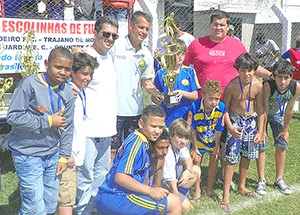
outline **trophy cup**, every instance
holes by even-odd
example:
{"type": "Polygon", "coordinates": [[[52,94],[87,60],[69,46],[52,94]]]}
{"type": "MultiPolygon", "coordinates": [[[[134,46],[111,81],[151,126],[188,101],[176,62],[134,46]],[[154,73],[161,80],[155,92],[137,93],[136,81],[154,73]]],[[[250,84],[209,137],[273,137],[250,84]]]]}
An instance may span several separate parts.
{"type": "Polygon", "coordinates": [[[21,71],[21,75],[23,78],[30,75],[37,74],[39,69],[39,66],[36,59],[38,58],[39,54],[37,51],[33,50],[33,40],[36,40],[35,35],[33,31],[33,29],[31,29],[23,34],[26,38],[26,42],[24,46],[22,51],[17,52],[16,56],[20,63],[25,69],[25,71],[21,71]],[[22,52],[25,51],[25,55],[22,55],[22,52]]]}
{"type": "Polygon", "coordinates": [[[6,111],[8,108],[8,106],[5,101],[4,95],[7,90],[13,85],[13,78],[11,77],[5,79],[1,78],[0,79],[0,85],[2,85],[0,89],[0,111],[6,111]]]}
{"type": "Polygon", "coordinates": [[[161,53],[161,49],[159,48],[155,49],[154,54],[155,58],[162,68],[166,70],[167,74],[166,73],[163,77],[164,81],[168,89],[168,93],[164,95],[165,99],[164,104],[168,107],[170,108],[180,104],[180,102],[177,97],[173,92],[173,89],[177,79],[177,76],[179,72],[174,71],[174,69],[177,63],[177,59],[176,55],[181,52],[181,51],[180,47],[175,45],[174,40],[175,37],[173,27],[174,28],[178,29],[175,23],[173,18],[175,13],[171,12],[169,17],[163,20],[162,24],[166,23],[165,24],[166,37],[161,41],[161,45],[166,48],[166,52],[165,53],[161,53]],[[171,37],[171,40],[168,44],[164,41],[169,37],[171,37]]]}

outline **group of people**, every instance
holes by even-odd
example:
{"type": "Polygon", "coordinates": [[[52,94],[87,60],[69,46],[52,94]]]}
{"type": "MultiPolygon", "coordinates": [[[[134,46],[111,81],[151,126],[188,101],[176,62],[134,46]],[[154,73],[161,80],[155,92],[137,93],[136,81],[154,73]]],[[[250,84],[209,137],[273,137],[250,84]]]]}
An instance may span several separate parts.
{"type": "Polygon", "coordinates": [[[289,62],[281,60],[274,65],[272,73],[260,66],[253,55],[248,54],[242,42],[227,35],[230,25],[230,19],[227,13],[219,10],[212,14],[209,26],[211,35],[195,39],[188,44],[182,39],[183,34],[177,26],[173,47],[180,47],[180,51],[176,53],[177,63],[174,69],[178,75],[173,91],[179,104],[175,106],[168,106],[165,99],[168,92],[164,77],[167,71],[160,69],[154,77],[153,68],[153,56],[142,43],[148,35],[152,20],[151,16],[138,10],[132,15],[129,34],[123,38],[118,35],[118,22],[112,16],[101,16],[95,24],[93,45],[85,50],[75,48],[72,53],[67,49],[60,47],[53,49],[45,62],[46,72],[21,79],[13,95],[7,116],[7,122],[13,126],[8,139],[20,185],[21,207],[19,214],[72,214],[72,210],[79,214],[91,214],[97,210],[99,214],[185,214],[191,207],[191,203],[199,203],[201,196],[200,180],[201,176],[201,162],[205,152],[210,155],[207,179],[206,195],[220,203],[223,210],[230,211],[229,193],[235,164],[240,162],[238,190],[242,195],[253,197],[266,193],[266,184],[264,176],[265,151],[267,147],[266,138],[266,124],[270,123],[275,141],[276,175],[274,186],[285,194],[290,194],[292,190],[282,181],[286,149],[288,142],[288,125],[292,115],[293,105],[300,91],[299,83],[292,80],[293,68],[289,62]],[[259,179],[257,193],[246,188],[246,178],[250,160],[257,160],[259,179]],[[222,197],[215,193],[213,189],[219,158],[223,162],[224,189],[222,197]],[[143,107],[142,85],[147,90],[154,104],[143,107]],[[195,190],[191,201],[186,197],[193,185],[195,190]],[[254,74],[267,80],[262,84],[254,75],[254,74]]]}
{"type": "Polygon", "coordinates": [[[73,12],[75,21],[76,20],[84,21],[89,20],[95,20],[103,15],[107,16],[107,15],[115,17],[119,21],[127,21],[128,17],[128,13],[133,7],[135,0],[92,0],[88,1],[84,0],[13,0],[11,1],[4,1],[5,17],[10,18],[38,19],[60,20],[64,20],[65,8],[74,8],[73,12]],[[44,13],[42,14],[38,12],[38,5],[42,1],[46,7],[44,13]]]}

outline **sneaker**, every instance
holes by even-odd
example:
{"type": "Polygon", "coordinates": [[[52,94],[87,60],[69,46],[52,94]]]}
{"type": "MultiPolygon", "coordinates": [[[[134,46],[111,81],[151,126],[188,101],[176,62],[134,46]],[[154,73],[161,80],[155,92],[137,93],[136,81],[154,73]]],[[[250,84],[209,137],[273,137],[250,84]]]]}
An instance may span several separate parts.
{"type": "MultiPolygon", "coordinates": [[[[218,182],[223,185],[224,184],[223,180],[224,182],[224,176],[222,175],[217,179],[217,183],[218,182]]],[[[232,180],[230,184],[230,189],[233,190],[235,190],[235,184],[232,180]]]]}
{"type": "Polygon", "coordinates": [[[286,195],[288,195],[292,193],[291,189],[287,186],[283,180],[284,179],[279,179],[275,181],[274,184],[274,188],[279,190],[281,192],[286,195]]]}
{"type": "Polygon", "coordinates": [[[256,188],[256,193],[260,194],[261,195],[265,195],[267,193],[266,190],[266,181],[264,180],[260,180],[258,183],[257,190],[256,188]]]}

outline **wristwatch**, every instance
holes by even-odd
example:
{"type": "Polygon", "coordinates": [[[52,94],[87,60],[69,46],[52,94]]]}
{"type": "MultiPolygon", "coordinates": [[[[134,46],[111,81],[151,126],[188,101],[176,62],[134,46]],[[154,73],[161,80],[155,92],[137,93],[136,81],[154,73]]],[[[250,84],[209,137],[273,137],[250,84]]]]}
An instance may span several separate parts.
{"type": "Polygon", "coordinates": [[[162,95],[162,93],[160,93],[157,95],[157,99],[161,101],[163,100],[162,95]]]}

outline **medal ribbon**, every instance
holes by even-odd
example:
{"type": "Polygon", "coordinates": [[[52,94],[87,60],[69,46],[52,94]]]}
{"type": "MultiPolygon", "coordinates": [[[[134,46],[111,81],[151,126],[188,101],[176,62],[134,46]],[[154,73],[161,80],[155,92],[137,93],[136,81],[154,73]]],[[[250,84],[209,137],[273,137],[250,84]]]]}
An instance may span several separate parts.
{"type": "MultiPolygon", "coordinates": [[[[152,183],[150,182],[151,174],[151,167],[150,165],[149,172],[149,181],[148,182],[150,187],[153,187],[154,185],[154,184],[156,173],[157,166],[158,160],[156,160],[154,172],[152,183]]],[[[151,160],[150,158],[150,162],[151,164],[151,160]]]]}
{"type": "Polygon", "coordinates": [[[85,120],[87,118],[86,109],[86,96],[83,88],[82,90],[82,94],[83,94],[82,96],[80,92],[78,92],[78,94],[82,102],[83,110],[83,115],[84,113],[83,119],[85,120]]]}
{"type": "MultiPolygon", "coordinates": [[[[246,100],[244,99],[244,101],[247,112],[247,113],[251,113],[249,111],[250,107],[250,103],[251,93],[252,79],[250,82],[249,92],[248,105],[247,104],[246,100]]],[[[244,98],[244,93],[243,90],[242,85],[240,80],[240,76],[239,78],[239,83],[240,87],[243,97],[244,98]]]]}
{"type": "Polygon", "coordinates": [[[205,132],[205,136],[204,140],[205,144],[208,140],[208,130],[210,129],[211,123],[211,118],[214,113],[215,109],[215,107],[213,108],[210,114],[210,116],[208,120],[206,120],[207,115],[205,111],[204,101],[202,98],[202,101],[204,109],[204,121],[205,127],[208,123],[208,126],[205,132]]]}
{"type": "MultiPolygon", "coordinates": [[[[48,88],[50,100],[52,111],[53,115],[56,111],[55,110],[53,96],[51,87],[47,80],[46,74],[43,75],[45,76],[42,76],[48,85],[48,88]]],[[[61,99],[60,95],[61,91],[61,85],[59,85],[58,101],[58,109],[61,110],[61,99]]]]}
{"type": "MultiPolygon", "coordinates": [[[[284,109],[286,101],[286,94],[288,93],[285,93],[284,102],[281,109],[281,106],[280,93],[277,87],[276,88],[277,92],[277,96],[278,102],[280,113],[280,117],[283,118],[284,113],[284,109]]],[[[286,90],[288,88],[287,86],[286,90]]]]}
{"type": "Polygon", "coordinates": [[[174,155],[175,161],[176,165],[175,163],[176,178],[177,180],[178,178],[178,168],[180,161],[180,154],[177,161],[176,159],[176,155],[171,143],[170,144],[174,155]]]}

